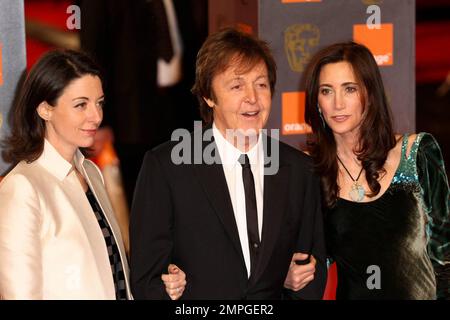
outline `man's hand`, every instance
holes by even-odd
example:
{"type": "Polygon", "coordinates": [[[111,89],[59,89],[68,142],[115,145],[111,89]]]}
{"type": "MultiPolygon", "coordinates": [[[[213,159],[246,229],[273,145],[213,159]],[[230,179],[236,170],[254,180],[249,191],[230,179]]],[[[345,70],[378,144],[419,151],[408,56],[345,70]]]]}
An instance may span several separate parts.
{"type": "Polygon", "coordinates": [[[166,291],[172,300],[176,300],[181,297],[185,289],[187,283],[186,280],[186,276],[184,272],[174,264],[170,264],[168,267],[168,274],[162,274],[161,278],[164,283],[166,291]]]}
{"type": "Polygon", "coordinates": [[[316,260],[311,254],[310,258],[310,263],[303,265],[298,265],[294,262],[297,260],[304,260],[308,258],[308,254],[299,253],[295,253],[292,258],[288,273],[284,283],[284,287],[293,291],[297,291],[303,288],[310,282],[314,279],[316,260]]]}

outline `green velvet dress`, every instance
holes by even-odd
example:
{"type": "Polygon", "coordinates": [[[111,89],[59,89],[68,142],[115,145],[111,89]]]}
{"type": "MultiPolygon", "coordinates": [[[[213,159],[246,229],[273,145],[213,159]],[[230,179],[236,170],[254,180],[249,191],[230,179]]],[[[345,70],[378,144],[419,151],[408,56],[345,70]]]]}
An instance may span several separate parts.
{"type": "Polygon", "coordinates": [[[403,137],[401,161],[390,185],[385,193],[378,199],[365,203],[358,203],[339,198],[335,207],[325,212],[325,233],[329,256],[336,262],[338,274],[336,299],[433,299],[450,297],[450,226],[449,215],[450,193],[440,148],[431,134],[419,133],[407,158],[406,153],[408,136],[403,137]]]}

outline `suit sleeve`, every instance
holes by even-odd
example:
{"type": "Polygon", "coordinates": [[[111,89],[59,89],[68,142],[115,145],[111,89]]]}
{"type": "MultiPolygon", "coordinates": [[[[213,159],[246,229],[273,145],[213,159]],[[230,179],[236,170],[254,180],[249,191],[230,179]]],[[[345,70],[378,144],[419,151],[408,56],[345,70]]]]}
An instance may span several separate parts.
{"type": "Polygon", "coordinates": [[[153,153],[147,152],[137,180],[131,213],[130,230],[130,261],[132,293],[135,299],[169,299],[161,278],[161,273],[167,273],[167,268],[171,260],[171,255],[173,244],[172,233],[173,223],[170,190],[160,162],[153,153]]]}
{"type": "Polygon", "coordinates": [[[13,175],[5,178],[0,188],[0,295],[2,299],[43,299],[42,256],[42,249],[40,244],[41,220],[39,201],[38,196],[27,178],[21,175],[13,175]]]}
{"type": "Polygon", "coordinates": [[[288,299],[315,300],[322,300],[327,279],[326,252],[323,227],[323,215],[321,207],[321,196],[319,178],[315,175],[311,174],[306,184],[306,192],[304,197],[303,216],[302,227],[300,231],[298,245],[295,252],[311,253],[316,260],[316,269],[313,280],[302,289],[296,292],[291,290],[285,289],[285,293],[288,299]]]}

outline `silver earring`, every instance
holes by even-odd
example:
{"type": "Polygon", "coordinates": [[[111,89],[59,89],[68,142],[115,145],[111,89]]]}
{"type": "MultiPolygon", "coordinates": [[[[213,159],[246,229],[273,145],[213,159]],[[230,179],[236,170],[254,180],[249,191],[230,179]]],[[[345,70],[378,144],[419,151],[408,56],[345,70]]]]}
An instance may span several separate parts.
{"type": "Polygon", "coordinates": [[[326,128],[326,124],[322,114],[322,111],[319,105],[320,104],[317,104],[317,108],[318,108],[319,115],[321,119],[323,127],[326,128]]]}

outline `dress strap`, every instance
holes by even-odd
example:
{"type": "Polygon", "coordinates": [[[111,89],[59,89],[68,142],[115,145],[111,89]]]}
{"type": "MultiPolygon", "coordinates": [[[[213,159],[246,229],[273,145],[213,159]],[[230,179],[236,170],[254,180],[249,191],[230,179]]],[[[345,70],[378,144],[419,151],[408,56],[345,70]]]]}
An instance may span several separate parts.
{"type": "Polygon", "coordinates": [[[401,161],[402,163],[405,159],[406,161],[406,155],[408,143],[408,134],[404,134],[402,138],[401,155],[401,161]]]}
{"type": "Polygon", "coordinates": [[[402,147],[401,152],[401,160],[398,168],[394,176],[393,183],[409,181],[412,182],[418,182],[418,175],[416,161],[418,149],[421,140],[423,136],[423,133],[419,133],[413,142],[409,154],[407,155],[408,140],[409,136],[408,134],[403,135],[402,147]]]}
{"type": "Polygon", "coordinates": [[[407,151],[409,136],[409,134],[404,134],[402,138],[401,155],[400,162],[398,167],[394,175],[392,182],[394,184],[404,182],[405,180],[412,181],[416,181],[416,170],[414,166],[414,161],[411,161],[412,152],[413,150],[411,149],[409,154],[407,157],[407,151]]]}
{"type": "Polygon", "coordinates": [[[421,140],[424,135],[424,133],[420,133],[418,134],[417,134],[416,138],[412,145],[411,149],[408,156],[409,159],[413,159],[414,163],[416,161],[417,153],[419,145],[421,140]]]}

